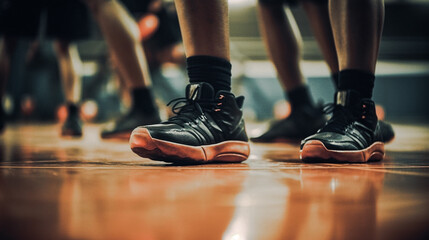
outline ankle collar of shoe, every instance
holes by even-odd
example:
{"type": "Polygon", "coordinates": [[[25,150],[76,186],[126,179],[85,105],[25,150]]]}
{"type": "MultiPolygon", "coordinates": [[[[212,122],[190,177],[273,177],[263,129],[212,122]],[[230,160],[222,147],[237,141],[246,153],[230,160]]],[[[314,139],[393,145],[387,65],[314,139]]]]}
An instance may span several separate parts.
{"type": "Polygon", "coordinates": [[[359,119],[366,119],[370,118],[370,119],[374,118],[375,112],[375,103],[371,99],[367,98],[363,98],[359,92],[352,90],[346,90],[342,91],[337,91],[335,97],[335,106],[341,106],[352,111],[352,114],[359,119]]]}

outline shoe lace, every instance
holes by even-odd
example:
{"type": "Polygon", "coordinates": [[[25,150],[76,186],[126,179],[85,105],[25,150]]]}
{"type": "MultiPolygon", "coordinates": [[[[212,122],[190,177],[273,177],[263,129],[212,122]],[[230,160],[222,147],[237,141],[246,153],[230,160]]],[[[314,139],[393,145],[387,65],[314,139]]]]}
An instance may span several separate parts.
{"type": "Polygon", "coordinates": [[[198,91],[198,89],[193,92],[190,98],[181,97],[183,98],[177,98],[170,101],[167,105],[168,106],[172,105],[172,112],[177,115],[168,119],[167,123],[175,123],[183,127],[185,123],[192,122],[196,122],[197,119],[206,119],[205,112],[207,112],[214,108],[213,107],[217,105],[214,101],[206,100],[200,100],[196,101],[194,99],[198,91]]]}
{"type": "Polygon", "coordinates": [[[320,131],[323,132],[334,132],[341,133],[353,123],[354,119],[353,114],[346,107],[332,103],[330,103],[323,106],[323,112],[327,114],[331,114],[332,112],[332,117],[330,118],[326,124],[320,131]]]}

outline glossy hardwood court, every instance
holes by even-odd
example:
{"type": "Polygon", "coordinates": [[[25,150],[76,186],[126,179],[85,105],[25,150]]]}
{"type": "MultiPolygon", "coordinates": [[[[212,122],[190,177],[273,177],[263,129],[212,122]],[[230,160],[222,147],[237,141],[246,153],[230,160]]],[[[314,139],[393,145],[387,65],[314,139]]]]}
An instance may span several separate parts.
{"type": "MultiPolygon", "coordinates": [[[[80,140],[59,138],[59,125],[10,125],[0,138],[0,239],[226,239],[231,240],[254,239],[429,239],[429,125],[403,125],[395,124],[397,137],[394,142],[386,146],[387,152],[385,161],[366,164],[305,164],[299,161],[298,146],[285,144],[251,144],[251,158],[242,164],[191,166],[177,166],[141,159],[130,151],[127,143],[101,140],[98,135],[99,126],[89,125],[85,127],[85,137],[80,140]]],[[[251,133],[257,131],[260,126],[251,124],[247,127],[251,133]]]]}

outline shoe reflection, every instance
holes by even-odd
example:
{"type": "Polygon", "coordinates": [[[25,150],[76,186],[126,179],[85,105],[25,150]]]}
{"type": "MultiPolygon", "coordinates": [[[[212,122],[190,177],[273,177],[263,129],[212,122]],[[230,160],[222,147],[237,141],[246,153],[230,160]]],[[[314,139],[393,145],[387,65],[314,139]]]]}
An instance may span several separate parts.
{"type": "Polygon", "coordinates": [[[309,169],[303,168],[294,170],[260,173],[251,172],[243,183],[243,188],[236,198],[236,209],[233,218],[222,239],[336,239],[375,239],[377,203],[377,197],[383,184],[384,172],[370,172],[361,164],[359,168],[337,168],[309,169]]]}
{"type": "Polygon", "coordinates": [[[372,172],[364,168],[352,168],[348,169],[343,167],[339,168],[334,167],[325,169],[301,169],[299,174],[300,178],[299,182],[289,179],[285,180],[284,183],[290,190],[285,217],[283,232],[282,236],[289,239],[371,239],[375,238],[377,204],[377,198],[382,187],[384,176],[384,172],[372,172]]]}
{"type": "Polygon", "coordinates": [[[59,194],[59,219],[61,236],[67,236],[73,239],[199,239],[221,239],[222,235],[231,219],[235,206],[235,197],[240,191],[246,172],[241,170],[191,169],[178,170],[173,168],[169,170],[151,170],[137,171],[129,170],[109,172],[109,170],[103,171],[80,173],[69,175],[64,181],[59,194]]]}

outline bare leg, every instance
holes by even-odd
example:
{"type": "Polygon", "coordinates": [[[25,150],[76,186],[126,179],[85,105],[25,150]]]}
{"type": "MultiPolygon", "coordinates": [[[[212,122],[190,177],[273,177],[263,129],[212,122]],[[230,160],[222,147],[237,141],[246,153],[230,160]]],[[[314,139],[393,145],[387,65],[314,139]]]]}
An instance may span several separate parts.
{"type": "Polygon", "coordinates": [[[176,0],[175,3],[177,7],[178,14],[186,55],[188,57],[198,55],[204,55],[217,57],[229,60],[230,58],[229,41],[229,32],[228,9],[226,1],[212,1],[190,0],[176,0]]]}
{"type": "Polygon", "coordinates": [[[331,73],[336,73],[339,71],[338,62],[335,46],[334,40],[329,17],[329,13],[328,4],[323,4],[305,0],[302,3],[305,11],[309,20],[311,26],[315,37],[318,43],[320,48],[329,68],[330,68],[331,73]]]}
{"type": "Polygon", "coordinates": [[[80,76],[81,62],[76,45],[72,44],[67,41],[58,40],[54,42],[54,49],[55,49],[59,65],[60,71],[67,108],[68,113],[67,118],[63,124],[61,132],[62,136],[67,136],[80,137],[82,134],[82,122],[80,118],[80,113],[78,105],[81,99],[81,80],[80,76]]]}
{"type": "Polygon", "coordinates": [[[330,0],[329,4],[331,21],[339,63],[339,70],[350,69],[356,69],[374,73],[379,47],[383,23],[384,11],[383,0],[330,0]]]}
{"type": "Polygon", "coordinates": [[[203,82],[212,86],[215,92],[222,90],[231,91],[231,71],[229,41],[229,25],[227,0],[202,1],[196,0],[176,0],[176,4],[179,20],[187,61],[187,71],[190,83],[195,84],[203,82]]]}
{"type": "Polygon", "coordinates": [[[285,11],[282,3],[276,3],[266,4],[259,2],[258,6],[260,22],[260,27],[266,47],[268,50],[269,55],[275,66],[281,83],[285,90],[289,91],[299,86],[305,85],[305,80],[301,72],[300,66],[301,54],[301,45],[302,40],[297,26],[293,16],[289,8],[285,11]]]}
{"type": "Polygon", "coordinates": [[[56,51],[59,64],[65,97],[67,103],[71,103],[76,104],[80,101],[81,95],[81,79],[80,77],[81,61],[75,44],[71,44],[67,42],[61,41],[56,41],[54,44],[55,51],[56,51]]]}
{"type": "Polygon", "coordinates": [[[271,59],[275,66],[291,107],[291,113],[288,117],[277,122],[270,126],[268,130],[260,136],[252,139],[252,141],[259,142],[291,141],[298,141],[314,132],[323,125],[324,121],[321,111],[315,107],[304,77],[303,77],[300,66],[301,57],[301,46],[302,40],[297,26],[293,16],[289,8],[284,10],[282,0],[276,3],[259,0],[259,7],[260,28],[271,59]]]}
{"type": "Polygon", "coordinates": [[[132,130],[140,124],[151,124],[160,122],[158,110],[150,88],[151,82],[148,67],[143,48],[139,38],[139,29],[137,24],[120,2],[115,0],[85,0],[92,12],[102,31],[119,71],[132,95],[133,106],[127,115],[121,117],[113,122],[102,131],[102,138],[119,138],[128,139],[132,130]]]}
{"type": "Polygon", "coordinates": [[[118,67],[125,79],[130,89],[142,87],[147,87],[151,85],[149,73],[142,45],[139,41],[139,30],[137,24],[124,7],[117,0],[85,0],[89,6],[104,35],[108,45],[117,60],[118,67]]]}

